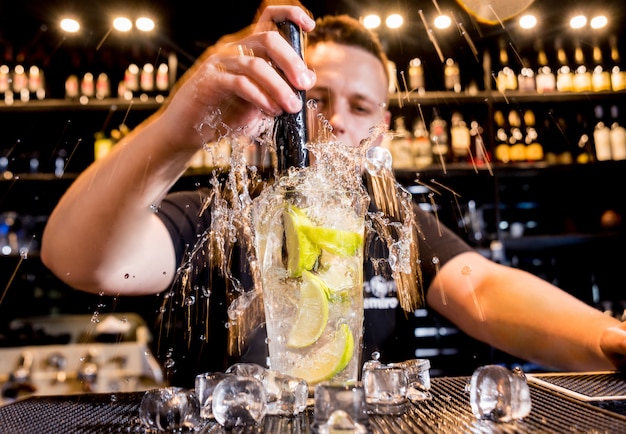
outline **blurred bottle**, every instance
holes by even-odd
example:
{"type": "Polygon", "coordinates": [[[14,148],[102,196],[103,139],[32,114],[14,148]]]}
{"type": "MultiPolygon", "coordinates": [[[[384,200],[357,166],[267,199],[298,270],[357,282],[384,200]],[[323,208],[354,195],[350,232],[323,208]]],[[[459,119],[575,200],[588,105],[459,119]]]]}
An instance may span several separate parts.
{"type": "Polygon", "coordinates": [[[436,106],[433,110],[433,117],[430,126],[430,135],[432,148],[433,160],[435,164],[443,164],[447,161],[449,153],[449,143],[448,126],[447,121],[441,117],[436,106]]]}
{"type": "Polygon", "coordinates": [[[471,153],[470,157],[475,164],[479,165],[483,165],[489,161],[489,156],[484,142],[483,135],[484,130],[476,120],[472,120],[470,123],[470,141],[471,153]]]}
{"type": "Polygon", "coordinates": [[[591,86],[593,91],[610,91],[612,87],[611,84],[611,77],[608,69],[606,69],[603,60],[602,51],[600,47],[596,44],[593,48],[593,59],[594,65],[591,80],[591,86]]]}
{"type": "Polygon", "coordinates": [[[11,84],[10,69],[8,65],[2,64],[0,67],[0,97],[3,98],[5,93],[10,90],[11,84]]]}
{"type": "Polygon", "coordinates": [[[494,157],[496,161],[503,163],[508,163],[510,160],[510,149],[509,140],[504,113],[500,110],[494,111],[494,123],[496,127],[494,147],[494,157]]]}
{"type": "Polygon", "coordinates": [[[425,90],[424,70],[422,61],[418,58],[410,59],[408,72],[409,78],[409,91],[416,91],[420,94],[424,94],[425,90]]]}
{"type": "MultiPolygon", "coordinates": [[[[570,142],[564,133],[566,127],[566,123],[564,119],[559,117],[555,117],[554,112],[550,110],[544,120],[541,130],[540,140],[543,144],[545,160],[551,164],[568,164],[572,163],[573,159],[571,151],[568,146],[570,142]]],[[[577,141],[577,138],[572,139],[577,141]]]]}
{"type": "MultiPolygon", "coordinates": [[[[532,68],[528,66],[523,66],[518,76],[518,87],[520,91],[525,92],[532,92],[536,91],[536,81],[535,74],[532,68]]],[[[526,65],[529,63],[525,62],[523,63],[526,65]]]]}
{"type": "Polygon", "coordinates": [[[592,75],[590,69],[586,63],[585,59],[584,52],[581,45],[577,44],[575,51],[575,60],[576,68],[574,74],[573,82],[574,92],[587,92],[592,90],[592,75]]]}
{"type": "Polygon", "coordinates": [[[109,78],[107,74],[102,71],[98,76],[96,80],[95,90],[95,94],[96,98],[100,100],[105,98],[109,98],[111,95],[111,89],[110,82],[109,78]]]}
{"type": "Polygon", "coordinates": [[[67,78],[65,82],[65,98],[72,100],[78,99],[80,95],[80,87],[79,83],[78,76],[74,74],[70,74],[67,78]]]}
{"type": "Polygon", "coordinates": [[[396,93],[399,89],[397,75],[397,67],[395,62],[388,60],[387,65],[388,72],[390,79],[389,81],[388,92],[390,94],[396,93]]]}
{"type": "Polygon", "coordinates": [[[37,65],[33,65],[29,68],[28,81],[28,87],[30,94],[30,99],[34,99],[41,100],[45,99],[46,93],[44,73],[37,65]]]}
{"type": "Polygon", "coordinates": [[[570,92],[574,90],[573,79],[574,75],[570,67],[565,51],[561,45],[560,39],[557,39],[556,50],[557,48],[557,57],[558,65],[556,80],[556,87],[559,92],[570,92]]]}
{"type": "Polygon", "coordinates": [[[611,108],[611,127],[610,132],[611,154],[613,160],[626,160],[626,130],[619,122],[619,109],[617,105],[613,105],[611,108]]]}
{"type": "Polygon", "coordinates": [[[612,66],[611,71],[611,86],[613,91],[619,91],[626,90],[626,71],[621,64],[620,56],[617,44],[617,38],[613,34],[610,39],[611,55],[612,66]]]}
{"type": "Polygon", "coordinates": [[[158,67],[156,72],[155,83],[157,90],[163,93],[168,91],[170,87],[169,74],[169,66],[165,63],[161,63],[158,67]]]}
{"type": "Polygon", "coordinates": [[[428,135],[428,131],[422,118],[418,118],[414,123],[413,132],[413,153],[415,157],[415,164],[417,168],[425,168],[433,163],[432,145],[428,135]]]}
{"type": "Polygon", "coordinates": [[[150,63],[146,63],[141,70],[140,75],[140,87],[141,91],[150,94],[154,91],[155,85],[155,71],[154,66],[150,63]]]}
{"type": "Polygon", "coordinates": [[[538,68],[536,76],[536,89],[538,93],[554,92],[556,89],[556,78],[552,70],[549,65],[548,59],[544,48],[539,39],[538,46],[538,68]]]}
{"type": "Polygon", "coordinates": [[[576,151],[576,156],[575,161],[578,163],[590,163],[596,161],[596,157],[592,138],[593,134],[593,127],[590,128],[586,116],[579,112],[576,115],[576,120],[571,124],[569,129],[573,131],[571,135],[571,141],[576,144],[575,153],[576,151]]]}
{"type": "Polygon", "coordinates": [[[95,96],[95,83],[93,74],[90,72],[86,72],[81,80],[80,89],[81,96],[84,96],[88,98],[91,98],[95,96]]]}
{"type": "Polygon", "coordinates": [[[111,150],[113,146],[113,141],[111,137],[107,137],[103,131],[99,131],[94,134],[94,160],[98,160],[103,158],[108,155],[111,150]]]}
{"type": "Polygon", "coordinates": [[[510,110],[508,120],[510,129],[509,134],[509,157],[511,162],[522,162],[526,160],[526,145],[524,141],[524,136],[522,132],[522,125],[520,113],[516,110],[510,110]]]}
{"type": "Polygon", "coordinates": [[[594,114],[596,122],[593,133],[594,145],[595,153],[597,161],[606,161],[612,159],[610,137],[610,130],[604,119],[604,110],[601,105],[597,105],[594,109],[594,114]]]}
{"type": "Polygon", "coordinates": [[[445,62],[444,71],[444,84],[445,90],[452,91],[459,93],[462,89],[461,85],[460,70],[458,63],[452,58],[448,58],[445,62]]]}
{"type": "Polygon", "coordinates": [[[463,118],[462,114],[459,112],[454,112],[451,117],[450,134],[450,139],[452,154],[452,162],[468,162],[470,155],[470,147],[471,143],[470,138],[470,130],[463,118]]]}
{"type": "Polygon", "coordinates": [[[404,169],[406,170],[414,168],[414,158],[412,152],[412,137],[406,126],[404,117],[397,117],[394,121],[394,128],[391,141],[391,149],[393,160],[392,159],[394,169],[404,169]]]}
{"type": "Polygon", "coordinates": [[[542,145],[539,140],[539,135],[536,128],[536,118],[534,113],[531,109],[524,112],[525,136],[524,140],[525,142],[525,150],[526,160],[530,162],[536,162],[544,159],[544,150],[542,145]]]}
{"type": "Polygon", "coordinates": [[[498,91],[503,92],[510,90],[518,90],[518,85],[516,73],[509,63],[509,59],[506,44],[503,40],[500,43],[499,56],[500,64],[500,68],[497,74],[497,87],[498,91]]]}

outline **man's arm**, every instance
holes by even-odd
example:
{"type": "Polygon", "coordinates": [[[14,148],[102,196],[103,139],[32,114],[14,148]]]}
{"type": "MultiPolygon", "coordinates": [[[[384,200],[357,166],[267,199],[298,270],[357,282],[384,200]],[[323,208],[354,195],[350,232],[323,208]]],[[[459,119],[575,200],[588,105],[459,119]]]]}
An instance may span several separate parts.
{"type": "Polygon", "coordinates": [[[626,354],[626,332],[620,328],[620,322],[581,301],[543,280],[527,272],[497,264],[474,252],[465,252],[447,262],[429,288],[427,300],[431,307],[452,321],[469,335],[517,357],[562,370],[610,370],[622,365],[623,361],[619,354],[626,354]]]}
{"type": "Polygon", "coordinates": [[[267,116],[275,116],[282,111],[297,112],[302,106],[291,88],[306,90],[314,83],[314,76],[297,54],[275,29],[274,22],[291,20],[307,32],[314,27],[314,22],[301,8],[292,6],[268,6],[262,13],[254,31],[227,38],[208,50],[179,82],[165,106],[122,140],[107,157],[94,163],[80,175],[63,197],[49,218],[42,240],[42,259],[46,266],[69,285],[82,290],[115,294],[146,294],[160,292],[169,286],[175,271],[175,254],[171,239],[164,225],[154,214],[155,207],[184,171],[190,158],[204,143],[214,140],[225,132],[224,123],[233,131],[244,129],[254,136],[263,125],[267,116]]]}

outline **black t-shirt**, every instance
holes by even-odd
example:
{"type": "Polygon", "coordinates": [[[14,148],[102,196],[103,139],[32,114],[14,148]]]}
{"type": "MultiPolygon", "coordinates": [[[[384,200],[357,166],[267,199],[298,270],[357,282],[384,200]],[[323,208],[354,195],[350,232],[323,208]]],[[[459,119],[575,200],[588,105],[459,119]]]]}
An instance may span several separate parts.
{"type": "MultiPolygon", "coordinates": [[[[178,272],[185,272],[185,278],[178,277],[171,290],[165,295],[157,336],[158,347],[157,354],[169,369],[168,374],[171,383],[190,387],[196,374],[209,371],[221,371],[236,361],[249,361],[264,364],[266,359],[265,333],[261,328],[240,356],[235,359],[227,355],[228,340],[226,336],[227,310],[229,300],[227,287],[232,290],[232,282],[208,267],[207,233],[211,222],[211,208],[204,208],[206,198],[212,193],[208,188],[172,193],[162,201],[157,213],[169,230],[175,247],[178,264],[182,264],[178,272]],[[194,251],[191,260],[188,253],[194,251]]],[[[399,360],[414,357],[409,346],[405,344],[413,332],[409,325],[407,314],[400,306],[394,281],[388,277],[375,273],[371,261],[366,261],[364,268],[364,342],[363,357],[368,359],[375,350],[386,360],[399,360]]],[[[435,277],[439,267],[458,254],[472,249],[458,236],[437,222],[434,216],[422,210],[414,203],[414,210],[419,231],[418,241],[423,287],[427,289],[435,277]]],[[[244,252],[236,245],[229,253],[233,270],[240,269],[234,275],[238,290],[251,288],[251,279],[245,268],[244,252]]],[[[386,249],[381,240],[375,240],[369,244],[369,257],[386,258],[386,249]]]]}

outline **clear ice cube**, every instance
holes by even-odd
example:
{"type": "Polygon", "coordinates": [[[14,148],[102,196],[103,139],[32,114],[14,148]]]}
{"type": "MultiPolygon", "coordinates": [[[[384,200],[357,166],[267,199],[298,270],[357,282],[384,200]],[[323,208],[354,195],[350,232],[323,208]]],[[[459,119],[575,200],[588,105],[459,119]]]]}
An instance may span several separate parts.
{"type": "Polygon", "coordinates": [[[530,413],[531,408],[530,391],[525,377],[521,369],[517,368],[512,371],[502,366],[496,365],[486,365],[475,370],[470,380],[470,405],[475,416],[479,419],[492,420],[498,422],[508,422],[525,417],[530,413]]]}
{"type": "Polygon", "coordinates": [[[295,415],[301,413],[306,409],[308,396],[308,386],[307,382],[299,378],[283,374],[273,370],[265,368],[259,365],[248,363],[239,363],[228,368],[226,372],[242,376],[248,376],[261,381],[265,389],[266,399],[266,414],[275,415],[295,415]]]}
{"type": "Polygon", "coordinates": [[[212,410],[215,418],[218,422],[227,429],[231,429],[235,427],[251,426],[262,420],[266,413],[266,399],[264,387],[260,381],[252,377],[243,377],[232,375],[220,381],[215,388],[213,394],[212,410]]]}
{"type": "Polygon", "coordinates": [[[406,411],[408,378],[404,367],[400,366],[383,364],[376,361],[369,361],[364,364],[362,378],[363,384],[365,389],[367,406],[369,412],[377,414],[400,414],[406,411]]]}
{"type": "Polygon", "coordinates": [[[358,383],[351,385],[328,383],[321,383],[316,385],[314,396],[315,401],[314,408],[314,420],[312,426],[315,432],[322,434],[329,433],[364,433],[368,432],[369,424],[365,396],[365,391],[362,383],[358,383]]]}
{"type": "Polygon", "coordinates": [[[201,424],[200,411],[200,405],[193,391],[187,389],[176,387],[169,387],[165,388],[153,389],[145,392],[139,407],[139,417],[143,425],[153,432],[171,432],[194,429],[201,424]]]}

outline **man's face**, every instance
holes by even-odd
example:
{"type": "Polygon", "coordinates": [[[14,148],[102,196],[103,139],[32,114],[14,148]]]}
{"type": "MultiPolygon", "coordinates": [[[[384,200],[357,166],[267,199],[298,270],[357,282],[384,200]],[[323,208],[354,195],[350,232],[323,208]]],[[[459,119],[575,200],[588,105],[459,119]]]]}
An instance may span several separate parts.
{"type": "MultiPolygon", "coordinates": [[[[307,92],[307,100],[316,100],[318,110],[333,127],[332,133],[343,143],[355,146],[369,136],[371,128],[383,123],[388,125],[390,114],[385,108],[388,86],[384,67],[376,57],[362,49],[330,42],[324,42],[308,48],[305,52],[307,65],[317,74],[317,81],[314,87],[307,92]]],[[[316,135],[317,122],[312,122],[316,125],[308,125],[312,132],[316,135]]]]}

